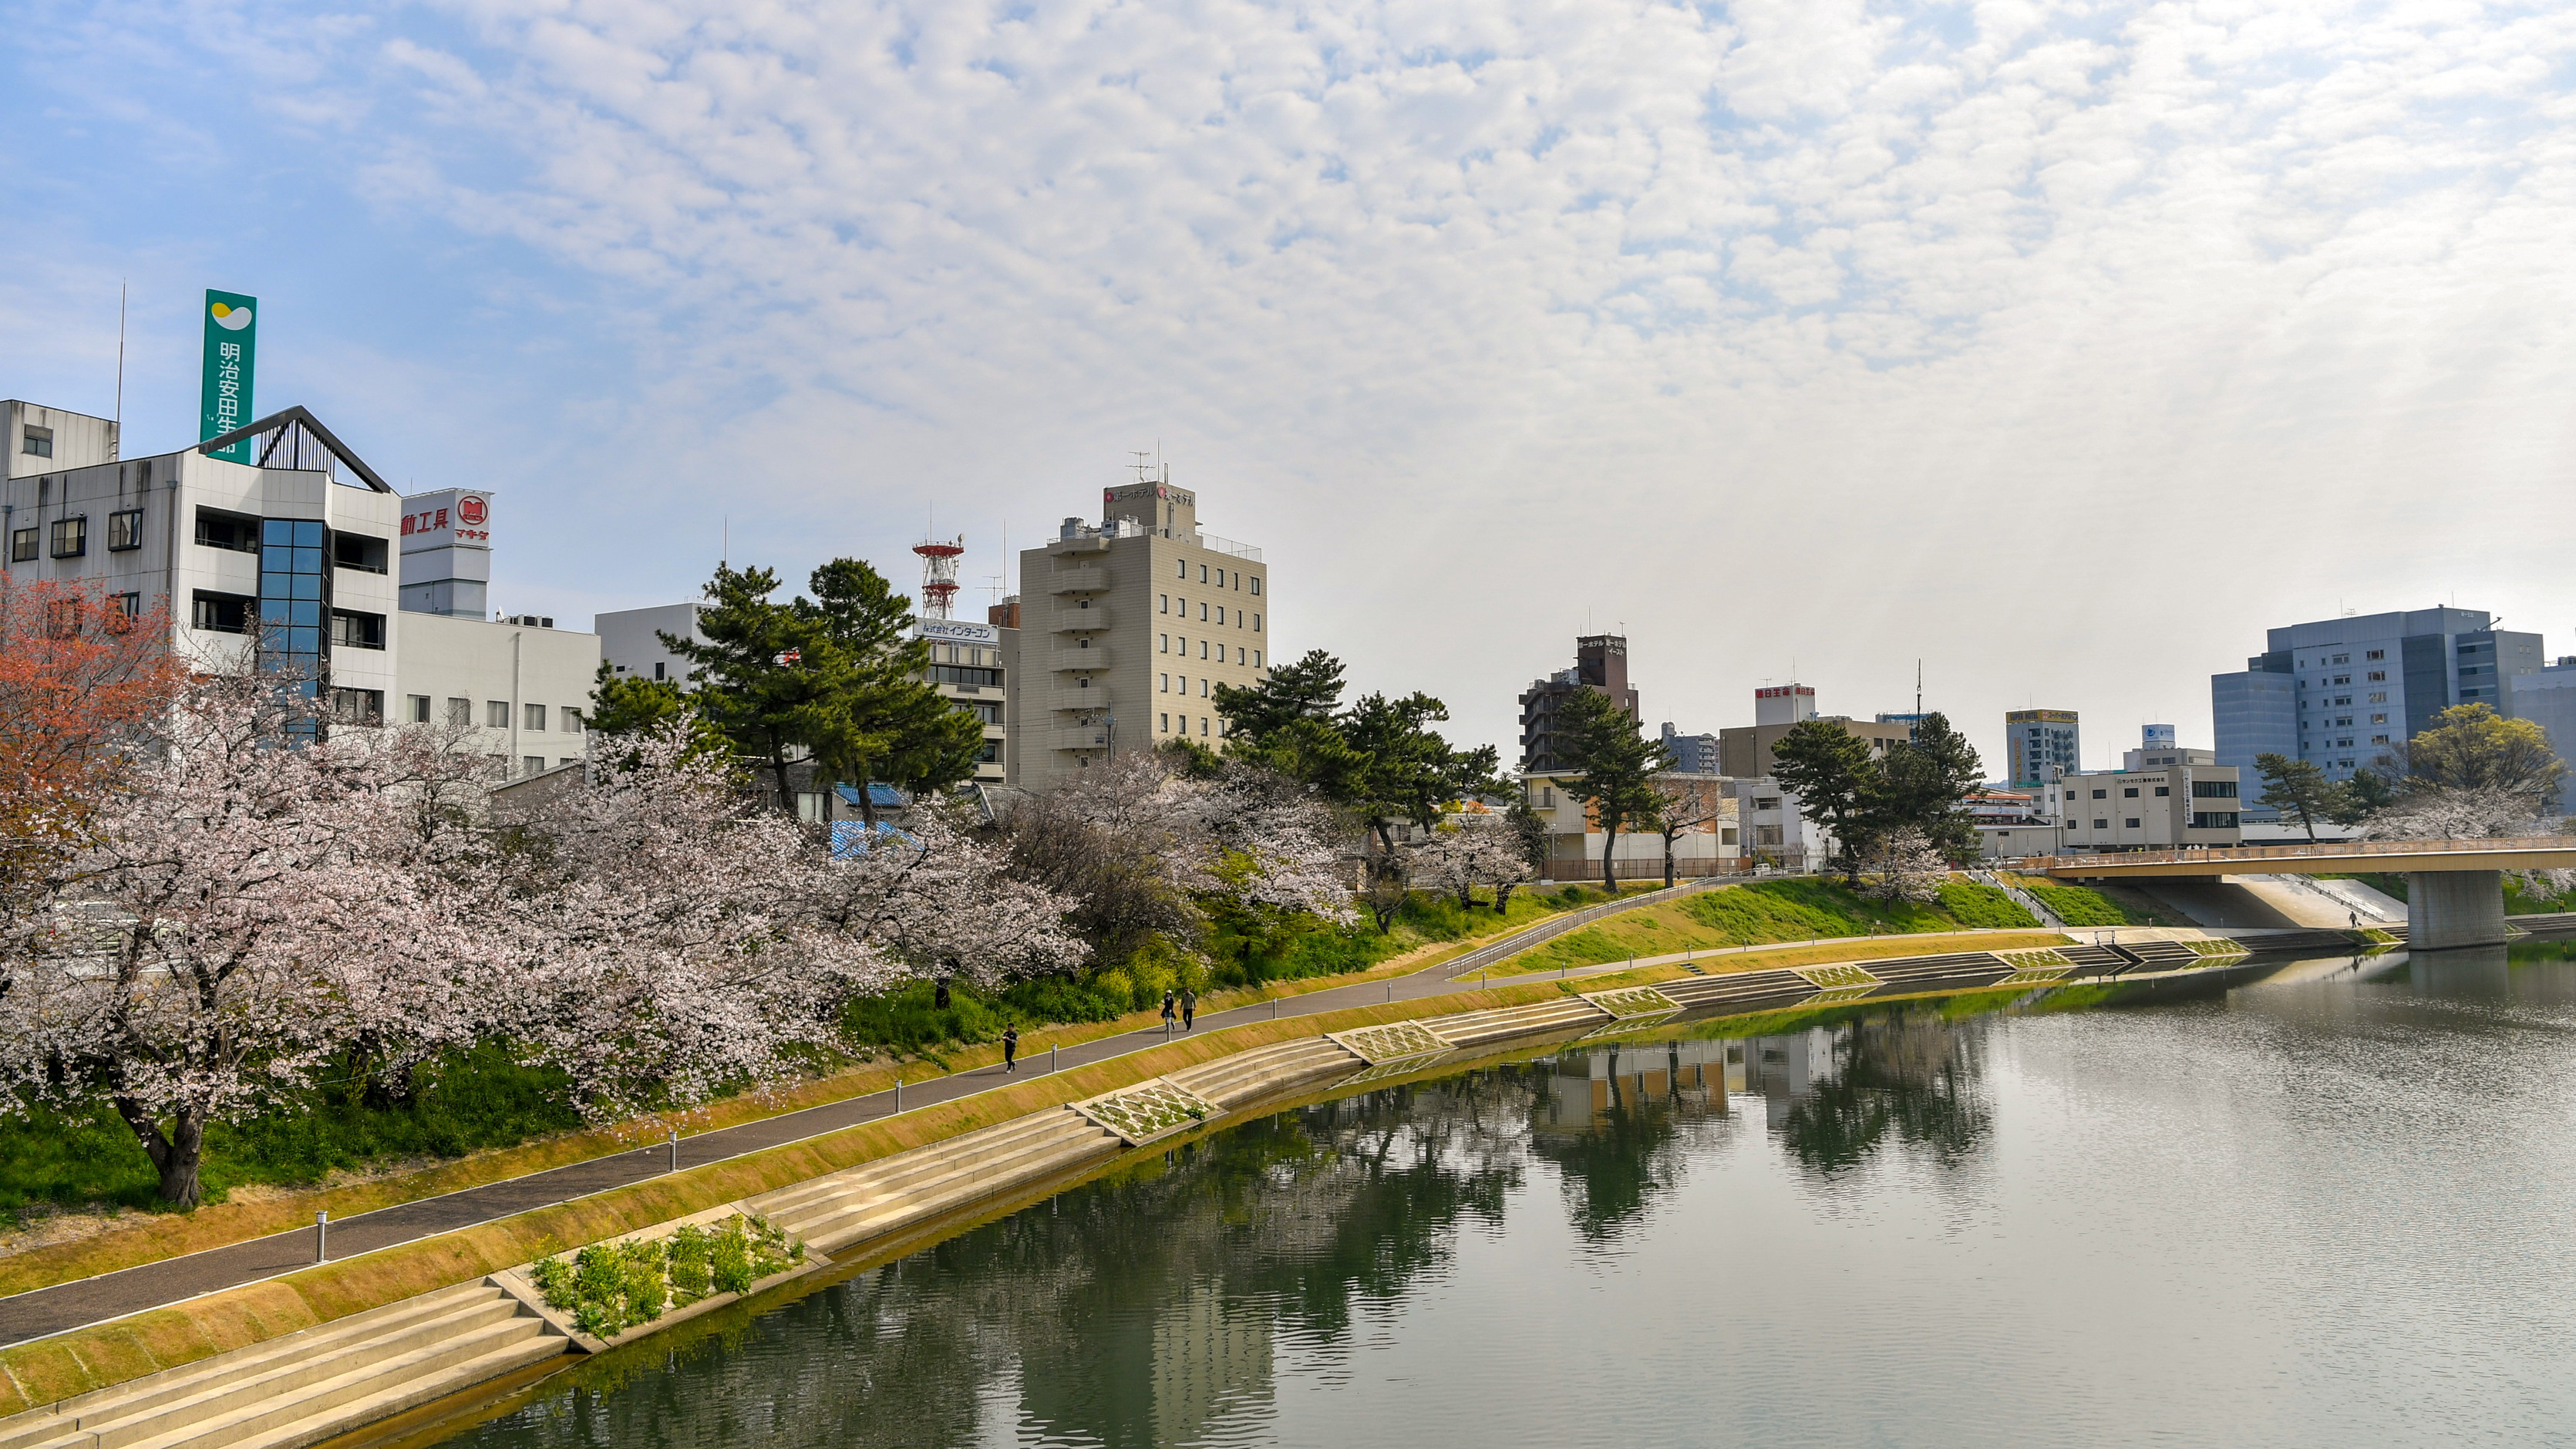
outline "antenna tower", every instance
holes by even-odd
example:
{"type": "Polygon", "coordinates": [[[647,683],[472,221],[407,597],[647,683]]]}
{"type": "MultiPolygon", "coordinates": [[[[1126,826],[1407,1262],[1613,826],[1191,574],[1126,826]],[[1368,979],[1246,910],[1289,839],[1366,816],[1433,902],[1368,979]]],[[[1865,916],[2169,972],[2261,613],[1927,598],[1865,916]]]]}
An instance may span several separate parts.
{"type": "Polygon", "coordinates": [[[931,540],[915,545],[912,551],[923,559],[923,581],[921,587],[921,618],[945,620],[951,618],[954,597],[959,588],[957,577],[958,558],[964,553],[961,534],[954,542],[931,540]]]}

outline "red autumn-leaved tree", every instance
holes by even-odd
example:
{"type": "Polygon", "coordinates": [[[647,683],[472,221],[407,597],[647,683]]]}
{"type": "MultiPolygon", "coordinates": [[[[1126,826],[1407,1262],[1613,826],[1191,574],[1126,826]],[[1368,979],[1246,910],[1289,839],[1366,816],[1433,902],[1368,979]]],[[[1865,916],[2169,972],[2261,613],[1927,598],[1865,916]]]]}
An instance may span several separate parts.
{"type": "Polygon", "coordinates": [[[126,763],[128,753],[155,714],[167,708],[188,674],[172,650],[165,605],[129,617],[121,601],[98,585],[0,581],[0,843],[0,885],[15,887],[34,864],[31,855],[63,843],[103,788],[126,763]]]}

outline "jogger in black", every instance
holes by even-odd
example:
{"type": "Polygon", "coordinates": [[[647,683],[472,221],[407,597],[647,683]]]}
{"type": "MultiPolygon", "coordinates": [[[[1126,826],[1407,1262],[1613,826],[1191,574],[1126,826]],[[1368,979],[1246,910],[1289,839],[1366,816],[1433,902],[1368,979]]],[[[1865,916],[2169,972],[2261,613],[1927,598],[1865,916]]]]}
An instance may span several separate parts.
{"type": "Polygon", "coordinates": [[[1007,1026],[1002,1038],[1006,1073],[1016,1073],[1016,1054],[1019,1038],[1015,1025],[1007,1026]]]}

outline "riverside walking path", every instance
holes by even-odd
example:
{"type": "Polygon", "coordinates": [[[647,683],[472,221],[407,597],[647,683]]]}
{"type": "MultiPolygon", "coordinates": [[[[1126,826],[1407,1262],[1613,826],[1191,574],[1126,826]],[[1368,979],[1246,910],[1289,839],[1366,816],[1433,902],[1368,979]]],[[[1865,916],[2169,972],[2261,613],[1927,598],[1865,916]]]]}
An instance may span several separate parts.
{"type": "MultiPolygon", "coordinates": [[[[331,1259],[346,1258],[859,1125],[905,1111],[969,1096],[1013,1080],[995,1063],[677,1139],[676,1154],[666,1142],[330,1221],[326,1239],[331,1259]]],[[[0,1298],[0,1346],[26,1341],[295,1271],[316,1262],[316,1230],[308,1226],[0,1298]]],[[[1404,976],[1349,984],[1198,1015],[1204,1030],[1476,989],[1475,971],[1609,914],[1670,900],[1659,890],[1542,920],[1491,943],[1404,976]]],[[[1022,1055],[1023,1076],[1091,1064],[1147,1048],[1168,1039],[1158,1025],[1022,1055]]],[[[1579,973],[1630,969],[1624,962],[1579,973]]],[[[1705,887],[1691,881],[1672,894],[1705,887]]]]}

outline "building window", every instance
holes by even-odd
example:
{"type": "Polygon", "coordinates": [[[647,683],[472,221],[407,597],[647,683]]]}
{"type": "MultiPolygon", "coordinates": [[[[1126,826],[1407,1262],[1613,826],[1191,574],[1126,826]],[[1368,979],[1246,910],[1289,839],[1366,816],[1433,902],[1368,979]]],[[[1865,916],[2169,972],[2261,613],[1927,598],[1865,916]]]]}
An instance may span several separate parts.
{"type": "Polygon", "coordinates": [[[525,704],[523,708],[523,728],[529,732],[544,732],[546,728],[546,707],[541,704],[525,704]]]}
{"type": "Polygon", "coordinates": [[[2372,736],[2371,742],[2374,744],[2384,745],[2390,743],[2390,736],[2383,734],[2372,736]]]}
{"type": "Polygon", "coordinates": [[[2239,827],[2239,814],[2235,812],[2196,812],[2191,817],[2191,829],[2235,829],[2239,827]]]}
{"type": "Polygon", "coordinates": [[[86,554],[86,515],[75,515],[56,520],[52,525],[50,553],[53,558],[81,557],[86,554]]]}
{"type": "Polygon", "coordinates": [[[1158,612],[1165,614],[1170,613],[1170,596],[1166,594],[1158,595],[1158,612]]]}
{"type": "Polygon", "coordinates": [[[546,769],[544,758],[540,757],[523,757],[521,761],[523,776],[534,776],[542,773],[546,769]]]}
{"type": "Polygon", "coordinates": [[[328,592],[324,561],[326,529],[320,521],[271,519],[260,522],[260,620],[264,628],[262,652],[268,665],[318,678],[326,651],[328,592]]]}
{"type": "Polygon", "coordinates": [[[133,550],[142,547],[143,509],[136,508],[112,512],[109,516],[108,548],[112,552],[133,550]]]}
{"type": "Polygon", "coordinates": [[[2385,682],[2387,673],[2383,670],[2371,671],[2366,675],[2366,682],[2385,682]]]}
{"type": "Polygon", "coordinates": [[[1176,559],[1177,577],[1187,580],[1189,566],[1186,559],[1176,559]]]}
{"type": "Polygon", "coordinates": [[[2371,715],[2370,723],[2375,724],[2385,724],[2387,721],[2387,715],[2383,713],[2371,715]]]}
{"type": "Polygon", "coordinates": [[[1252,651],[1252,666],[1257,669],[1263,667],[1262,662],[1262,651],[1257,648],[1252,651]]]}
{"type": "Polygon", "coordinates": [[[1258,597],[1262,591],[1262,581],[1260,576],[1253,576],[1250,580],[1250,592],[1258,597]]]}
{"type": "Polygon", "coordinates": [[[348,688],[331,688],[328,697],[331,718],[337,723],[351,725],[382,725],[383,692],[379,690],[348,688]]]}
{"type": "Polygon", "coordinates": [[[199,591],[193,595],[190,626],[201,631],[240,634],[248,631],[253,601],[248,597],[199,591]]]}
{"type": "Polygon", "coordinates": [[[1199,722],[1200,727],[1199,732],[1202,737],[1208,736],[1210,732],[1209,721],[1208,717],[1202,716],[1199,722]]]}
{"type": "Polygon", "coordinates": [[[2096,789],[2091,792],[2091,798],[2096,799],[2102,799],[2107,798],[2107,790],[2103,789],[2096,789]]]}
{"type": "Polygon", "coordinates": [[[1169,673],[1158,674],[1158,692],[1169,692],[1169,673]]]}
{"type": "Polygon", "coordinates": [[[1202,640],[1199,644],[1199,652],[1198,657],[1205,659],[1209,657],[1209,646],[1208,641],[1202,640]]]}
{"type": "Polygon", "coordinates": [[[332,641],[335,646],[377,650],[385,649],[385,620],[384,615],[334,610],[331,616],[332,641]]]}
{"type": "Polygon", "coordinates": [[[53,454],[53,434],[51,429],[34,426],[25,426],[22,433],[22,453],[31,456],[50,458],[53,454]]]}
{"type": "Polygon", "coordinates": [[[1260,613],[1256,611],[1253,616],[1253,632],[1261,632],[1262,628],[1262,617],[1260,613]]]}
{"type": "Polygon", "coordinates": [[[449,725],[455,727],[465,727],[471,724],[471,699],[451,697],[446,700],[446,718],[449,725]]]}
{"type": "Polygon", "coordinates": [[[511,714],[510,705],[507,701],[492,700],[487,702],[486,711],[486,727],[507,730],[510,726],[511,714]]]}
{"type": "Polygon", "coordinates": [[[666,677],[666,663],[662,661],[656,661],[653,667],[653,676],[656,681],[663,681],[666,677]]]}
{"type": "Polygon", "coordinates": [[[2139,794],[2139,788],[2132,786],[2130,787],[2124,787],[2122,792],[2124,798],[2137,798],[2139,794]]]}
{"type": "Polygon", "coordinates": [[[2332,678],[2332,684],[2338,686],[2348,686],[2351,682],[2351,677],[2348,675],[2339,675],[2332,678]]]}
{"type": "Polygon", "coordinates": [[[1209,570],[1207,565],[1199,565],[1198,581],[1204,583],[1209,581],[1209,570]]]}
{"type": "Polygon", "coordinates": [[[38,529],[33,526],[12,531],[10,535],[10,557],[13,562],[35,560],[38,556],[38,529]]]}
{"type": "Polygon", "coordinates": [[[578,708],[567,706],[560,708],[560,725],[563,732],[575,734],[581,733],[584,727],[584,722],[578,708]]]}
{"type": "Polygon", "coordinates": [[[406,722],[417,724],[428,724],[431,719],[431,700],[430,696],[410,695],[406,697],[406,722]]]}
{"type": "Polygon", "coordinates": [[[1209,605],[1204,602],[1199,605],[1199,612],[1197,617],[1202,621],[1208,621],[1209,617],[1209,605]]]}
{"type": "Polygon", "coordinates": [[[1170,635],[1161,633],[1158,637],[1158,652],[1170,653],[1170,635]]]}
{"type": "Polygon", "coordinates": [[[235,552],[256,553],[259,548],[259,519],[200,507],[195,514],[195,544],[235,552]]]}
{"type": "Polygon", "coordinates": [[[345,531],[334,531],[333,536],[333,561],[337,568],[383,575],[389,572],[390,545],[388,540],[345,531]]]}
{"type": "Polygon", "coordinates": [[[2153,788],[2156,797],[2169,797],[2171,793],[2170,787],[2160,785],[2153,788]]]}
{"type": "Polygon", "coordinates": [[[2373,692],[2368,697],[2368,703],[2387,703],[2387,694],[2383,692],[2373,692]]]}
{"type": "Polygon", "coordinates": [[[1170,729],[1170,716],[1167,712],[1158,714],[1158,732],[1168,733],[1170,729]]]}
{"type": "Polygon", "coordinates": [[[2108,820],[2098,818],[2093,820],[2092,824],[2092,828],[2096,830],[2108,829],[2108,820]]]}

